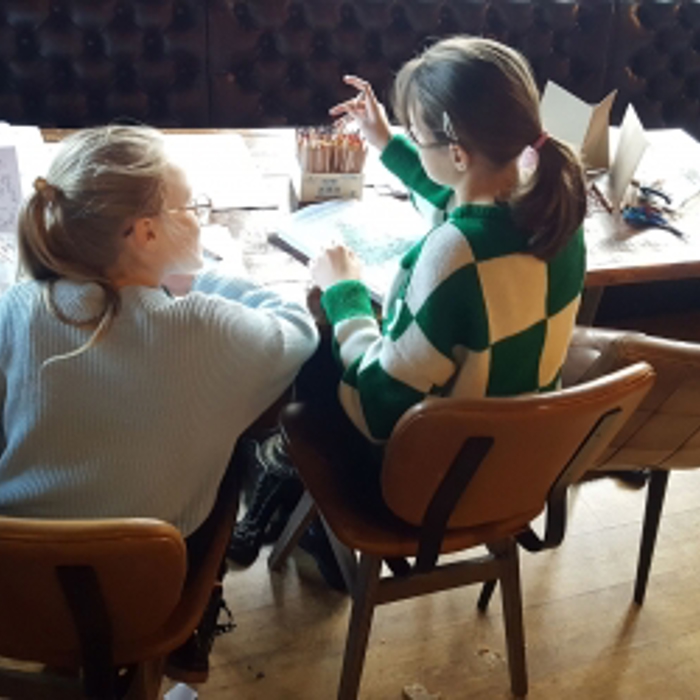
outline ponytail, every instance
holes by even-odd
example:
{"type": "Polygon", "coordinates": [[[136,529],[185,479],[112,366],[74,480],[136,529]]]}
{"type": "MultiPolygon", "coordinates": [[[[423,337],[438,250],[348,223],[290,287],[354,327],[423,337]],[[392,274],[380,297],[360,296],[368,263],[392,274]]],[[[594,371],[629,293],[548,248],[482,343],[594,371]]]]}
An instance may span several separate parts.
{"type": "Polygon", "coordinates": [[[41,178],[37,178],[34,184],[34,192],[25,203],[19,214],[18,225],[19,254],[21,265],[32,278],[48,283],[44,289],[44,298],[47,308],[63,323],[78,328],[95,329],[85,343],[71,352],[49,358],[44,365],[80,355],[94,345],[106,333],[120,309],[121,299],[119,292],[109,279],[62,255],[57,244],[69,240],[64,231],[64,196],[60,189],[41,178]],[[87,319],[74,319],[64,313],[56,303],[54,296],[54,284],[63,276],[81,282],[93,282],[103,290],[103,306],[97,314],[87,319]]]}
{"type": "Polygon", "coordinates": [[[528,240],[530,253],[542,260],[548,261],[562,249],[581,225],[585,216],[587,204],[585,177],[580,160],[569,146],[550,136],[539,145],[537,167],[529,180],[516,192],[511,201],[514,219],[521,228],[531,234],[528,240]]]}
{"type": "Polygon", "coordinates": [[[34,181],[34,191],[21,209],[18,224],[19,249],[21,265],[32,278],[46,283],[45,301],[50,312],[63,323],[78,328],[94,329],[90,338],[76,350],[47,360],[44,364],[78,355],[90,348],[103,337],[120,311],[121,301],[119,290],[110,277],[122,254],[125,235],[138,217],[158,215],[163,210],[165,178],[169,164],[160,134],[149,127],[107,126],[80,130],[64,140],[45,177],[34,181]],[[103,303],[97,314],[87,320],[72,318],[60,309],[54,294],[55,283],[61,279],[98,285],[103,290],[103,303]]]}

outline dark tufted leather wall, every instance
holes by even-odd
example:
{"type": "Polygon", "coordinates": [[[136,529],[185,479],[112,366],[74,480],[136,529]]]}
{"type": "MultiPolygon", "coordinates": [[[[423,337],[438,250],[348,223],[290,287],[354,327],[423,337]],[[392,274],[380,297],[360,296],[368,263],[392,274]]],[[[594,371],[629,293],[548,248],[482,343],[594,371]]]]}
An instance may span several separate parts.
{"type": "Polygon", "coordinates": [[[206,127],[256,126],[315,123],[326,120],[328,107],[348,94],[341,82],[341,75],[351,71],[369,78],[385,101],[394,73],[402,63],[435,38],[458,33],[470,33],[497,38],[521,50],[530,59],[541,87],[550,77],[591,103],[600,99],[614,86],[621,90],[612,117],[617,122],[631,99],[647,126],[682,126],[700,138],[700,2],[688,0],[383,0],[0,0],[0,118],[17,123],[72,127],[128,118],[161,126],[206,127]]]}
{"type": "Polygon", "coordinates": [[[616,40],[611,59],[610,82],[620,90],[613,115],[619,119],[626,105],[632,101],[646,127],[681,126],[700,139],[700,5],[697,1],[667,2],[634,2],[622,0],[617,15],[616,40]]]}
{"type": "Polygon", "coordinates": [[[530,60],[542,86],[550,77],[587,100],[599,99],[603,93],[613,13],[609,2],[590,0],[580,2],[499,0],[310,0],[213,0],[209,2],[212,92],[212,120],[215,125],[287,124],[327,121],[327,108],[348,94],[340,81],[344,73],[356,73],[370,80],[381,97],[385,100],[395,72],[405,61],[436,38],[459,33],[477,34],[499,39],[523,51],[530,60]]]}
{"type": "Polygon", "coordinates": [[[14,123],[32,123],[44,126],[74,127],[103,123],[118,119],[134,120],[165,126],[204,126],[209,122],[208,83],[206,73],[206,9],[204,3],[193,0],[0,0],[0,118],[14,123]]]}

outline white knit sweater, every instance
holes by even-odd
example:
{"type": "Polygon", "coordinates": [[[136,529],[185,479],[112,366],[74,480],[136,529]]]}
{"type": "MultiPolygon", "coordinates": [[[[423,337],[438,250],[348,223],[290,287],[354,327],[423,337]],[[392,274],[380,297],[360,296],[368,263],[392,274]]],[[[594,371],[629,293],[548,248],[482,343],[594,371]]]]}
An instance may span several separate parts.
{"type": "MultiPolygon", "coordinates": [[[[156,517],[174,524],[186,537],[200,525],[212,508],[218,487],[238,437],[291,383],[297,371],[316,348],[317,334],[313,320],[303,308],[243,279],[225,278],[209,270],[196,280],[193,292],[177,300],[158,288],[124,287],[121,312],[103,339],[79,356],[42,365],[46,359],[77,349],[91,333],[62,323],[47,308],[42,297],[43,284],[32,282],[16,285],[0,298],[0,398],[2,402],[2,454],[0,458],[0,515],[52,518],[156,517]]],[[[72,318],[90,318],[98,308],[102,293],[98,287],[61,281],[55,286],[55,298],[60,309],[72,318]]]]}

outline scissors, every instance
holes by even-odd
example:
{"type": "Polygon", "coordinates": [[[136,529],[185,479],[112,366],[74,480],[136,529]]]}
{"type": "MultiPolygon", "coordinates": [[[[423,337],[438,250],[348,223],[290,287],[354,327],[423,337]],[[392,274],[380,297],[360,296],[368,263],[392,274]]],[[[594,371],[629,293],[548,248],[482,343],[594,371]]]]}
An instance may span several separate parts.
{"type": "Polygon", "coordinates": [[[656,208],[647,205],[645,206],[628,206],[623,209],[622,216],[624,221],[634,228],[641,228],[654,227],[667,230],[678,238],[685,239],[685,234],[670,223],[656,208]]]}

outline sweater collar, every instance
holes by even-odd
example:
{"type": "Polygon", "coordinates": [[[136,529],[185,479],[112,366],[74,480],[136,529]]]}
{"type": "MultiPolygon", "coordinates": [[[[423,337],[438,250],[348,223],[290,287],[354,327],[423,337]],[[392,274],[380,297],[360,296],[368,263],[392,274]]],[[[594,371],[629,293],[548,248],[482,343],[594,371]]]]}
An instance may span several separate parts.
{"type": "MultiPolygon", "coordinates": [[[[65,316],[78,322],[91,320],[102,311],[104,300],[104,291],[98,284],[91,282],[77,282],[65,279],[60,279],[54,284],[53,293],[53,300],[57,307],[65,316]]],[[[127,304],[139,301],[150,306],[159,307],[170,303],[170,299],[164,289],[139,286],[126,286],[119,291],[123,304],[127,304]]]]}
{"type": "Polygon", "coordinates": [[[512,213],[510,208],[506,203],[484,204],[472,204],[468,203],[455,207],[449,214],[448,220],[457,220],[469,218],[494,219],[512,221],[512,213]]]}

